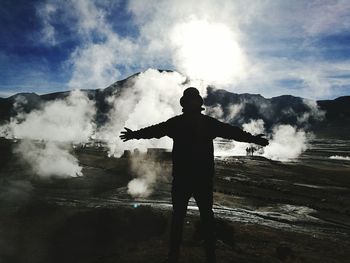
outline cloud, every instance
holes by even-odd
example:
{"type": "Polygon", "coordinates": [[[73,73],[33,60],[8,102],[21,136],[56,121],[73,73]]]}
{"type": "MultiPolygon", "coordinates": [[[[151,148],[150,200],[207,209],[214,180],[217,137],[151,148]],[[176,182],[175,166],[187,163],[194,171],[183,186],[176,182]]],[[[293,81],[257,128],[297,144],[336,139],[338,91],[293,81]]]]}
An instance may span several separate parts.
{"type": "MultiPolygon", "coordinates": [[[[135,1],[129,1],[129,7],[140,29],[140,34],[145,40],[145,48],[149,50],[170,56],[169,61],[173,61],[174,67],[184,73],[197,77],[201,75],[198,71],[205,66],[210,69],[210,55],[203,54],[199,61],[191,56],[205,47],[209,41],[200,37],[200,31],[194,34],[191,30],[192,24],[208,24],[207,37],[220,38],[214,34],[210,34],[210,28],[219,25],[224,25],[234,37],[232,38],[242,51],[243,59],[242,70],[238,71],[240,78],[229,78],[230,85],[225,86],[229,91],[259,93],[269,97],[288,94],[313,98],[325,98],[333,95],[337,88],[350,86],[349,80],[332,79],[328,77],[331,72],[335,73],[343,62],[339,61],[328,61],[319,55],[321,50],[327,50],[327,46],[318,47],[315,43],[315,38],[337,32],[343,32],[350,20],[340,8],[343,4],[346,11],[350,4],[340,1],[332,5],[328,1],[286,2],[266,1],[262,2],[232,1],[178,1],[174,2],[160,1],[148,1],[146,9],[143,2],[135,1]],[[292,86],[283,80],[293,79],[297,86],[292,86]],[[330,20],[318,18],[319,12],[324,13],[330,20]],[[199,47],[195,52],[185,52],[190,49],[191,45],[199,47]],[[180,28],[180,37],[172,36],[177,32],[176,28],[180,28]],[[186,39],[182,43],[178,43],[181,37],[186,39]],[[343,19],[339,21],[336,19],[339,15],[343,19]],[[170,49],[170,53],[164,49],[170,49]]],[[[211,54],[220,54],[221,49],[214,48],[211,54]]],[[[349,68],[342,67],[348,73],[349,68]]],[[[230,59],[231,63],[236,60],[230,59]]]]}
{"type": "Polygon", "coordinates": [[[76,48],[70,57],[67,63],[73,70],[71,78],[68,85],[73,88],[104,88],[114,82],[121,77],[121,66],[125,69],[137,62],[138,52],[138,47],[133,43],[132,39],[119,37],[118,33],[113,31],[111,24],[106,21],[106,10],[98,6],[96,1],[74,1],[72,8],[76,11],[74,15],[78,20],[76,30],[83,39],[83,45],[76,48]]]}
{"type": "Polygon", "coordinates": [[[174,52],[173,59],[174,63],[180,71],[184,73],[191,78],[204,80],[207,84],[227,85],[232,83],[237,79],[243,78],[245,74],[245,65],[246,63],[243,51],[236,40],[232,30],[226,24],[209,22],[205,20],[191,19],[190,21],[182,23],[177,23],[172,30],[170,39],[174,46],[174,52]]]}
{"type": "Polygon", "coordinates": [[[125,6],[113,1],[71,1],[53,0],[39,6],[38,12],[43,22],[43,41],[59,42],[65,35],[60,33],[56,25],[59,20],[79,41],[66,62],[66,70],[72,72],[68,85],[74,88],[102,88],[118,79],[148,68],[167,68],[177,70],[194,78],[198,78],[236,92],[260,93],[266,97],[290,94],[313,98],[325,98],[344,93],[350,86],[349,79],[331,77],[341,68],[344,74],[349,74],[348,59],[344,57],[344,61],[325,58],[322,54],[332,55],[332,46],[320,45],[318,40],[335,33],[343,34],[350,22],[350,18],[346,15],[350,5],[344,0],[331,2],[322,0],[286,2],[280,1],[220,1],[204,0],[199,2],[192,0],[167,1],[161,0],[140,1],[130,0],[125,6]],[[132,32],[123,32],[116,30],[121,22],[132,26],[132,32]],[[125,13],[127,21],[118,20],[119,12],[125,13]]]}
{"type": "Polygon", "coordinates": [[[272,58],[264,59],[256,58],[250,63],[253,65],[246,80],[235,87],[235,92],[240,93],[258,93],[262,94],[266,97],[272,97],[286,94],[313,99],[319,99],[328,98],[334,94],[337,89],[346,88],[350,87],[349,79],[335,78],[330,77],[335,75],[340,71],[347,75],[349,71],[347,67],[348,63],[340,62],[331,62],[311,60],[309,61],[302,61],[292,58],[272,58]]]}
{"type": "Polygon", "coordinates": [[[243,130],[255,135],[262,134],[265,132],[264,123],[264,121],[260,119],[256,120],[250,120],[250,122],[242,125],[243,130]]]}
{"type": "Polygon", "coordinates": [[[50,3],[45,3],[47,4],[42,4],[38,5],[36,9],[37,13],[38,16],[41,17],[42,28],[40,34],[40,38],[39,38],[41,42],[47,45],[55,46],[57,43],[55,28],[51,23],[51,22],[56,14],[57,8],[58,7],[50,3]]]}
{"type": "Polygon", "coordinates": [[[138,49],[139,47],[134,44],[132,38],[126,37],[121,37],[118,33],[113,30],[113,26],[111,22],[106,19],[110,15],[111,9],[118,3],[114,1],[81,1],[83,0],[71,1],[53,0],[37,6],[37,13],[42,22],[41,41],[48,45],[56,45],[65,42],[66,38],[77,43],[72,52],[68,54],[68,59],[65,61],[63,69],[71,72],[67,85],[71,88],[80,88],[89,89],[104,88],[110,84],[121,78],[121,72],[128,74],[135,73],[127,68],[136,65],[139,58],[138,49]]]}
{"type": "MultiPolygon", "coordinates": [[[[7,126],[10,131],[9,136],[16,138],[36,140],[79,143],[88,141],[94,130],[94,123],[92,122],[95,112],[94,103],[89,100],[82,92],[76,90],[71,92],[70,96],[65,99],[48,102],[44,105],[41,110],[34,110],[27,114],[20,111],[16,117],[11,119],[10,123],[7,126]]],[[[25,101],[17,101],[15,103],[16,109],[18,110],[19,105],[25,103],[25,101]]]]}
{"type": "Polygon", "coordinates": [[[89,89],[104,88],[113,83],[122,76],[118,66],[128,67],[128,65],[132,65],[131,58],[135,55],[132,41],[123,39],[122,41],[118,36],[111,35],[106,42],[99,44],[92,43],[80,49],[77,49],[71,56],[69,62],[73,70],[72,76],[68,84],[72,88],[80,88],[89,89]]]}
{"type": "Polygon", "coordinates": [[[326,112],[320,109],[316,101],[313,100],[303,99],[303,103],[308,107],[309,111],[304,113],[302,116],[298,116],[297,119],[297,123],[306,126],[307,128],[310,122],[311,121],[321,121],[325,118],[326,112]]]}
{"type": "Polygon", "coordinates": [[[137,177],[130,181],[127,186],[128,190],[127,191],[132,197],[139,198],[139,197],[144,198],[149,196],[153,191],[155,185],[162,177],[162,172],[164,172],[164,168],[159,162],[155,162],[151,159],[141,155],[139,156],[133,156],[131,159],[131,172],[135,174],[137,177]]]}
{"type": "Polygon", "coordinates": [[[224,121],[224,112],[220,104],[217,104],[209,107],[207,106],[205,109],[205,114],[222,121],[223,119],[224,121]]]}
{"type": "Polygon", "coordinates": [[[348,12],[350,8],[349,2],[345,0],[338,0],[330,2],[326,0],[296,1],[291,2],[268,0],[262,2],[253,4],[249,1],[237,1],[237,5],[240,15],[240,21],[242,21],[245,27],[254,33],[259,30],[269,28],[274,30],[270,32],[260,32],[268,37],[279,37],[292,39],[295,38],[304,38],[315,37],[332,32],[340,32],[347,29],[349,21],[348,12]],[[249,11],[244,13],[244,9],[249,11]],[[256,27],[255,30],[250,27],[256,27]]]}
{"type": "Polygon", "coordinates": [[[309,4],[309,10],[311,11],[308,16],[304,17],[305,20],[303,24],[303,27],[306,33],[312,35],[328,34],[330,32],[336,33],[340,32],[344,30],[348,30],[350,23],[349,19],[350,5],[349,1],[343,0],[339,0],[330,2],[325,0],[320,1],[315,1],[309,4]]]}
{"type": "Polygon", "coordinates": [[[50,141],[46,142],[42,144],[38,142],[34,142],[29,140],[24,140],[19,143],[14,152],[20,157],[27,163],[28,163],[36,175],[43,177],[74,177],[82,175],[82,167],[78,163],[77,158],[73,156],[70,152],[70,147],[65,144],[61,144],[50,141]]]}
{"type": "Polygon", "coordinates": [[[250,120],[249,122],[242,125],[244,130],[253,134],[253,135],[264,134],[269,138],[269,144],[265,147],[260,147],[258,145],[240,142],[232,142],[225,140],[215,140],[215,156],[239,156],[246,155],[246,151],[247,147],[254,147],[255,151],[254,154],[266,157],[267,158],[273,160],[285,162],[291,161],[297,159],[308,147],[308,140],[311,135],[302,130],[287,124],[283,125],[275,125],[270,134],[267,134],[264,127],[264,121],[260,119],[256,120],[250,120]]]}
{"type": "Polygon", "coordinates": [[[137,1],[129,1],[129,9],[134,15],[136,24],[139,26],[140,35],[143,40],[144,46],[147,51],[147,57],[151,57],[158,53],[160,57],[165,57],[165,61],[172,64],[174,68],[194,79],[198,78],[213,84],[213,83],[224,85],[229,83],[238,78],[242,78],[244,74],[242,68],[245,64],[244,53],[239,44],[239,34],[237,26],[232,21],[231,12],[234,6],[228,1],[223,1],[220,3],[213,1],[181,1],[172,2],[162,1],[151,1],[147,3],[147,9],[144,4],[137,1]]]}
{"type": "Polygon", "coordinates": [[[14,109],[17,110],[17,115],[13,118],[7,124],[0,126],[0,136],[12,139],[20,139],[14,150],[17,155],[30,165],[34,172],[40,176],[46,177],[53,176],[61,176],[65,177],[82,175],[82,168],[79,164],[77,159],[71,154],[72,148],[72,144],[79,144],[88,142],[91,137],[94,133],[96,128],[94,123],[95,109],[94,102],[89,100],[87,96],[80,91],[76,90],[71,92],[67,98],[48,102],[42,105],[41,109],[32,111],[28,113],[23,112],[23,106],[28,101],[23,97],[19,96],[14,104],[14,109]]]}
{"type": "Polygon", "coordinates": [[[274,127],[272,137],[269,143],[269,145],[264,148],[264,152],[263,156],[264,156],[270,159],[281,161],[288,161],[297,158],[303,152],[307,149],[307,138],[306,133],[302,130],[298,130],[290,125],[278,125],[280,126],[274,127]]]}
{"type": "MultiPolygon", "coordinates": [[[[109,113],[109,120],[107,124],[99,129],[96,135],[98,138],[108,142],[109,150],[110,155],[120,156],[124,149],[131,149],[138,148],[144,152],[148,148],[160,147],[163,148],[171,148],[171,142],[169,138],[156,139],[152,140],[135,140],[124,143],[118,138],[116,138],[125,127],[133,129],[139,129],[149,125],[161,122],[181,113],[181,107],[179,103],[179,99],[182,95],[183,89],[192,83],[183,84],[187,78],[175,72],[161,72],[151,69],[145,72],[140,74],[133,79],[131,85],[111,96],[108,100],[112,108],[109,113]]],[[[202,95],[206,87],[202,87],[202,95]]]]}

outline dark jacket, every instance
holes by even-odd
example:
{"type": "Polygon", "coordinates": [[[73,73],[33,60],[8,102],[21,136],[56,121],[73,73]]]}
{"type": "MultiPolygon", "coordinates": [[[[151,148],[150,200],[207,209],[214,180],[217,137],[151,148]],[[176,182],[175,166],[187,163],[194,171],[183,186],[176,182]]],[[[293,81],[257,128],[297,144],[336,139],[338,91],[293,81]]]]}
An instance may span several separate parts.
{"type": "Polygon", "coordinates": [[[183,178],[204,178],[212,179],[214,172],[214,161],[213,138],[220,137],[245,142],[254,142],[256,137],[244,131],[239,128],[219,121],[211,117],[198,113],[200,114],[183,114],[172,118],[164,122],[135,131],[134,136],[135,139],[142,139],[159,138],[167,136],[173,139],[173,150],[172,154],[173,162],[173,176],[183,178]]]}

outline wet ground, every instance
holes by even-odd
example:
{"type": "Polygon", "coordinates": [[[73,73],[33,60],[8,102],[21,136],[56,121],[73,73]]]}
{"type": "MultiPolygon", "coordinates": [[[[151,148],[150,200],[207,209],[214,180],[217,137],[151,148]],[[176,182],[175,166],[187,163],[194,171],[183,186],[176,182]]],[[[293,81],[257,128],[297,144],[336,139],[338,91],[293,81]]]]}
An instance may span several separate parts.
{"type": "MultiPolygon", "coordinates": [[[[162,179],[155,185],[153,194],[146,198],[132,199],[127,193],[127,184],[134,176],[129,170],[130,160],[107,158],[103,148],[88,148],[77,150],[76,154],[83,169],[83,177],[67,179],[39,179],[33,174],[11,154],[11,143],[3,142],[1,148],[4,164],[0,170],[1,179],[0,236],[0,262],[161,262],[166,253],[169,219],[171,211],[170,194],[170,181],[171,161],[162,159],[162,179]]],[[[315,140],[308,151],[297,160],[286,163],[277,162],[260,157],[228,157],[216,159],[216,169],[214,203],[214,209],[217,220],[218,244],[218,257],[221,262],[350,262],[350,161],[345,160],[329,159],[330,156],[349,156],[350,149],[348,141],[315,140]]],[[[198,210],[191,199],[185,231],[183,262],[202,262],[201,240],[198,236],[198,210]]]]}

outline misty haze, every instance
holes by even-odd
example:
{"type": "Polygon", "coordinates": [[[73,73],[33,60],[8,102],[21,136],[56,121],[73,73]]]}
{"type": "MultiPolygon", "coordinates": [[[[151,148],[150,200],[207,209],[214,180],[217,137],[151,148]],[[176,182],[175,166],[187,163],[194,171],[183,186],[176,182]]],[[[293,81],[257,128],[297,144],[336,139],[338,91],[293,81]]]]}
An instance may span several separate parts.
{"type": "MultiPolygon", "coordinates": [[[[301,1],[297,3],[267,1],[260,3],[253,1],[148,1],[80,1],[42,0],[31,3],[4,1],[0,30],[3,40],[0,46],[0,262],[194,262],[348,262],[350,257],[350,59],[348,29],[350,4],[345,1],[301,1]],[[174,200],[172,138],[125,137],[128,133],[125,127],[134,131],[187,114],[180,100],[188,87],[196,87],[202,98],[202,114],[242,130],[249,140],[214,138],[215,172],[212,185],[216,260],[205,256],[207,222],[200,215],[195,198],[190,197],[184,225],[180,260],[168,258],[174,200]]],[[[207,171],[191,181],[195,186],[202,184],[207,171]]]]}

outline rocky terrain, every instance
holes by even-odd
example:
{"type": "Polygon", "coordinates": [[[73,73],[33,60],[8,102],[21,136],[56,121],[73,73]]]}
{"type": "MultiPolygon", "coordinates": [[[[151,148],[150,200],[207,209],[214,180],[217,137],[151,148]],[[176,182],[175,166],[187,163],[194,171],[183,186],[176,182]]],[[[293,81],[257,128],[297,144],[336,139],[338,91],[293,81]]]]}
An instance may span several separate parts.
{"type": "MultiPolygon", "coordinates": [[[[135,175],[130,171],[130,158],[108,158],[103,147],[93,147],[77,148],[74,152],[83,168],[84,176],[75,178],[39,178],[11,152],[17,142],[1,139],[0,148],[3,163],[0,169],[0,234],[0,262],[162,262],[167,253],[169,224],[171,212],[170,191],[170,181],[171,161],[165,157],[161,162],[163,166],[162,180],[158,180],[150,197],[134,199],[127,194],[127,184],[135,175]]],[[[262,157],[233,157],[217,158],[216,163],[214,209],[217,220],[216,229],[218,240],[217,248],[218,262],[347,262],[350,256],[348,248],[350,244],[350,176],[350,165],[348,161],[330,159],[323,153],[333,142],[325,140],[322,147],[315,147],[309,150],[295,162],[283,163],[269,160],[262,157]]],[[[204,262],[198,213],[195,203],[191,200],[185,226],[183,251],[181,262],[204,262]]]]}

